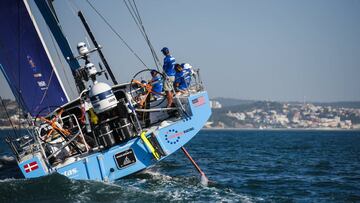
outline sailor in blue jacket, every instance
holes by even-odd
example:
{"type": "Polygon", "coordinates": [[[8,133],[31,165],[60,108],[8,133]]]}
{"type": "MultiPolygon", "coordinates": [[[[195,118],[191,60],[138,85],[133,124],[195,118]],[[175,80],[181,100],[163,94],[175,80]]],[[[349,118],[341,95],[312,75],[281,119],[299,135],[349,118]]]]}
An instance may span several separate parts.
{"type": "Polygon", "coordinates": [[[175,80],[174,84],[177,91],[177,92],[182,93],[186,93],[191,81],[191,73],[190,71],[183,68],[180,64],[176,64],[175,67],[176,72],[175,76],[175,80]]]}
{"type": "Polygon", "coordinates": [[[164,89],[166,93],[167,101],[168,102],[167,107],[171,107],[171,106],[173,102],[173,92],[172,94],[173,88],[173,84],[175,80],[175,58],[170,55],[170,52],[168,48],[166,47],[165,47],[161,49],[161,52],[165,55],[164,59],[163,70],[166,75],[166,80],[164,83],[164,89]]]}
{"type": "Polygon", "coordinates": [[[163,82],[161,77],[159,73],[155,70],[151,70],[151,74],[152,78],[150,82],[152,86],[153,96],[156,98],[160,97],[161,95],[162,90],[163,92],[163,82]]]}

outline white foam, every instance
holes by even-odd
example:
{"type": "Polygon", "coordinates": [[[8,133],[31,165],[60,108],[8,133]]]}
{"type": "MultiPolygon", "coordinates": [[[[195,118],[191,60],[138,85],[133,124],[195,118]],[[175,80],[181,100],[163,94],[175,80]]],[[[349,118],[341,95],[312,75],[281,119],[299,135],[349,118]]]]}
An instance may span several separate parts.
{"type": "Polygon", "coordinates": [[[15,158],[13,156],[3,155],[1,157],[0,155],[0,160],[6,161],[9,162],[15,161],[15,158]]]}
{"type": "MultiPolygon", "coordinates": [[[[115,186],[128,191],[132,194],[135,193],[141,196],[146,195],[158,197],[166,201],[203,201],[204,198],[212,202],[243,202],[248,203],[262,201],[264,200],[258,197],[254,197],[246,194],[242,194],[229,188],[220,188],[216,186],[207,186],[205,178],[201,185],[194,182],[194,177],[173,177],[163,174],[157,168],[150,168],[140,173],[150,175],[150,178],[136,178],[132,180],[122,181],[118,182],[118,184],[104,183],[107,185],[115,186]],[[149,183],[151,187],[147,187],[149,183]]],[[[79,198],[86,201],[85,197],[81,197],[87,195],[85,191],[79,198]]],[[[101,193],[110,193],[106,188],[104,191],[98,191],[101,193]]],[[[115,189],[114,194],[119,192],[115,189]]]]}
{"type": "Polygon", "coordinates": [[[201,175],[201,179],[200,182],[203,186],[207,187],[208,185],[209,180],[208,179],[205,175],[201,175]]]}
{"type": "Polygon", "coordinates": [[[147,174],[156,179],[161,180],[168,180],[168,181],[172,179],[172,177],[167,175],[165,175],[159,172],[160,171],[155,171],[151,169],[146,169],[148,170],[145,170],[141,173],[146,174],[147,174]]]}
{"type": "Polygon", "coordinates": [[[16,181],[20,181],[25,179],[19,179],[11,178],[7,178],[5,179],[0,180],[1,183],[11,182],[16,181]]]}

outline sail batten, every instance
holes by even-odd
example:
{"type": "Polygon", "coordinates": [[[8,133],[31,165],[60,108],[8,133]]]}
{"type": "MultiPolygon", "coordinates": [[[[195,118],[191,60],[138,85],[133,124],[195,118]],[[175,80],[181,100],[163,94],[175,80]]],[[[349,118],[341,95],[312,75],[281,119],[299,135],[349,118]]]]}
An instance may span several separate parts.
{"type": "Polygon", "coordinates": [[[24,110],[34,116],[39,115],[46,115],[50,111],[68,102],[69,99],[56,70],[47,48],[42,37],[27,1],[28,0],[2,0],[0,3],[0,13],[3,17],[0,20],[0,26],[8,31],[4,32],[0,32],[0,61],[2,71],[11,88],[13,93],[22,106],[24,110]]]}

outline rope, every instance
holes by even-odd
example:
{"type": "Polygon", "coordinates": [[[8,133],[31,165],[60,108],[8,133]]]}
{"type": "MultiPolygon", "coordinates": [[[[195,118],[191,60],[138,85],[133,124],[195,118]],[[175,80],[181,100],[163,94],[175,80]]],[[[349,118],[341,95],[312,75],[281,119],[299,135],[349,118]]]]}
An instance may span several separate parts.
{"type": "Polygon", "coordinates": [[[128,0],[128,2],[125,0],[124,1],[124,2],[129,12],[136,24],[145,40],[150,49],[155,65],[158,71],[159,71],[159,66],[161,66],[161,63],[158,57],[157,56],[155,51],[148,36],[144,26],[141,18],[140,13],[135,2],[135,0],[132,0],[132,4],[130,0],[128,0]]]}
{"type": "MultiPolygon", "coordinates": [[[[132,12],[130,12],[130,14],[135,22],[140,31],[144,38],[145,38],[145,32],[144,34],[140,26],[140,25],[132,12]]],[[[126,0],[124,0],[124,2],[126,6],[128,9],[129,11],[130,9],[128,3],[127,4],[126,0]]]]}
{"type": "MultiPolygon", "coordinates": [[[[81,10],[80,9],[78,5],[77,5],[75,1],[65,1],[72,12],[72,13],[76,20],[77,17],[78,19],[77,12],[77,11],[81,10]]],[[[83,33],[84,37],[86,41],[89,46],[89,48],[91,48],[90,45],[89,41],[88,43],[87,35],[86,31],[83,29],[81,29],[83,33]]]]}
{"type": "Polygon", "coordinates": [[[86,0],[86,1],[90,6],[96,13],[107,25],[112,31],[124,44],[138,60],[147,68],[148,68],[146,64],[144,62],[135,52],[126,42],[120,35],[105,18],[93,5],[93,4],[90,3],[89,0],[86,0]]]}
{"type": "MultiPolygon", "coordinates": [[[[61,58],[58,50],[58,49],[56,45],[53,37],[51,33],[50,32],[49,28],[47,27],[49,29],[47,29],[49,33],[53,47],[54,47],[56,54],[61,65],[63,72],[64,75],[67,83],[69,87],[71,87],[69,79],[68,78],[67,74],[66,73],[64,65],[62,61],[62,56],[61,58]]],[[[70,90],[72,94],[73,97],[77,97],[74,95],[76,95],[73,89],[71,88],[70,89],[70,90]]]]}
{"type": "MultiPolygon", "coordinates": [[[[19,69],[18,76],[19,80],[18,81],[18,86],[19,88],[18,93],[18,97],[20,101],[21,99],[21,82],[20,84],[21,78],[21,70],[20,63],[21,59],[20,52],[21,41],[20,40],[21,36],[20,31],[21,27],[20,25],[21,21],[21,17],[20,10],[21,9],[20,2],[18,2],[18,71],[19,69]]],[[[18,109],[19,123],[19,128],[17,129],[21,130],[21,111],[20,113],[21,104],[19,103],[18,109]]]]}
{"type": "Polygon", "coordinates": [[[148,43],[155,57],[155,58],[159,64],[161,66],[162,66],[160,61],[154,49],[154,48],[151,43],[147,34],[141,18],[140,13],[135,2],[135,0],[133,0],[133,3],[135,7],[135,9],[138,15],[139,21],[143,29],[148,41],[148,43]]]}

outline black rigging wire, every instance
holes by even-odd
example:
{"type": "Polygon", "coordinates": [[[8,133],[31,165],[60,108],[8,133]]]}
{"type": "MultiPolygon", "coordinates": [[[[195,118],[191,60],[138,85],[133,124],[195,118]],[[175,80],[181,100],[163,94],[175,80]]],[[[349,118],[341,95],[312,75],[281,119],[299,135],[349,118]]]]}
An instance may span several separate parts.
{"type": "MultiPolygon", "coordinates": [[[[71,86],[71,85],[65,70],[65,68],[60,56],[58,49],[58,48],[55,43],[55,41],[51,33],[50,32],[49,27],[47,27],[48,32],[50,36],[52,44],[55,50],[57,56],[62,68],[63,72],[64,75],[67,83],[70,88],[71,86]]],[[[75,93],[73,89],[71,87],[70,89],[71,93],[73,94],[71,94],[74,98],[76,94],[75,93]]]]}
{"type": "MultiPolygon", "coordinates": [[[[21,78],[21,69],[20,64],[21,58],[20,53],[21,39],[20,41],[21,36],[20,32],[21,26],[20,27],[21,19],[21,11],[20,13],[21,5],[19,1],[18,2],[18,72],[18,88],[19,86],[18,95],[18,100],[22,100],[21,99],[21,82],[20,84],[21,78]]],[[[21,130],[21,114],[20,110],[21,106],[20,101],[19,102],[18,107],[19,125],[19,130],[21,130]]]]}
{"type": "Polygon", "coordinates": [[[156,59],[160,66],[161,66],[161,62],[160,62],[159,58],[158,58],[153,46],[152,45],[150,40],[149,39],[148,34],[147,36],[146,31],[141,18],[140,13],[135,2],[135,0],[133,0],[133,3],[139,19],[139,21],[143,29],[149,43],[150,48],[152,51],[155,59],[156,59]]]}
{"type": "Polygon", "coordinates": [[[127,0],[124,0],[124,2],[126,6],[130,12],[129,12],[131,15],[136,24],[144,38],[146,38],[145,34],[141,28],[141,27],[137,19],[137,16],[136,19],[134,15],[130,10],[130,8],[127,2],[125,1],[127,0]]]}
{"type": "Polygon", "coordinates": [[[126,42],[120,35],[112,26],[105,18],[93,5],[93,4],[90,3],[89,0],[86,0],[86,1],[90,6],[109,27],[114,33],[125,45],[134,55],[146,68],[148,68],[146,64],[144,62],[135,52],[126,42]]]}
{"type": "Polygon", "coordinates": [[[140,13],[135,2],[135,0],[127,0],[129,1],[124,0],[124,2],[128,10],[136,24],[144,38],[146,42],[150,49],[155,65],[158,71],[159,71],[159,66],[161,66],[161,63],[158,57],[157,56],[153,46],[152,45],[144,26],[141,18],[140,13]]]}

